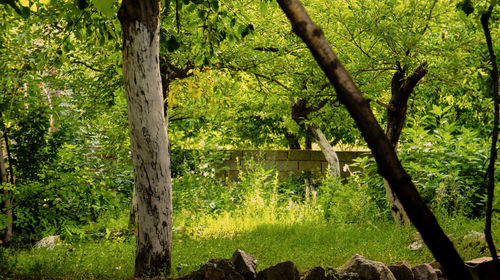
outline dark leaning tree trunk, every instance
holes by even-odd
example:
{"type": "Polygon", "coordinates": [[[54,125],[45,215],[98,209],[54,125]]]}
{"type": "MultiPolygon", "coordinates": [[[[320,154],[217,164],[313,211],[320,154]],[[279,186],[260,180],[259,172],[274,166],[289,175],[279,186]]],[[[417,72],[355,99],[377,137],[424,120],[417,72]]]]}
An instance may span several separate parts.
{"type": "Polygon", "coordinates": [[[369,101],[365,99],[327,42],[322,30],[312,22],[301,3],[297,0],[278,0],[279,4],[291,22],[294,32],[302,38],[336,90],[339,101],[346,106],[349,112],[356,122],[365,140],[368,144],[377,162],[379,173],[387,179],[392,189],[401,202],[410,219],[421,234],[424,241],[431,251],[436,259],[441,264],[448,279],[463,279],[472,280],[470,273],[450,241],[439,225],[435,217],[425,204],[412,182],[410,176],[406,173],[398,159],[393,147],[375,118],[369,106],[369,101]]]}
{"type": "Polygon", "coordinates": [[[125,89],[127,99],[129,123],[134,169],[134,177],[138,208],[137,219],[137,241],[135,267],[135,277],[166,275],[170,272],[171,262],[172,228],[171,178],[167,131],[164,115],[159,60],[160,0],[123,0],[118,16],[122,25],[123,39],[123,70],[125,89]]]}

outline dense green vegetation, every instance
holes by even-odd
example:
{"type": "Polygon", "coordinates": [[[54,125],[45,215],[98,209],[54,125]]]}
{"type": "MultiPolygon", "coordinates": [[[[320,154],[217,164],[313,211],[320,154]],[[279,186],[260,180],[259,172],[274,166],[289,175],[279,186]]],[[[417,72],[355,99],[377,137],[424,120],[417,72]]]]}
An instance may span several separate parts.
{"type": "MultiPolygon", "coordinates": [[[[382,182],[373,159],[358,159],[361,170],[342,183],[335,178],[300,175],[278,182],[276,170],[264,168],[256,159],[247,161],[237,181],[227,181],[215,176],[226,153],[216,151],[230,148],[287,149],[295,144],[304,149],[312,138],[305,127],[318,126],[336,149],[367,148],[358,130],[305,46],[292,32],[285,16],[274,1],[181,1],[162,1],[160,57],[172,160],[174,229],[172,275],[179,275],[192,271],[211,257],[227,257],[239,247],[256,256],[261,269],[286,259],[294,260],[301,270],[316,265],[339,266],[355,253],[386,262],[402,260],[419,263],[433,259],[428,249],[409,250],[415,228],[394,226],[382,182]],[[298,122],[293,116],[296,104],[306,104],[311,110],[298,122]]],[[[0,179],[0,234],[0,277],[107,279],[133,277],[135,232],[128,225],[134,182],[127,117],[127,102],[122,83],[121,25],[115,15],[121,1],[9,0],[0,2],[0,140],[6,176],[0,179]],[[61,235],[62,244],[51,250],[33,248],[36,242],[49,235],[61,235]],[[12,240],[7,235],[9,223],[13,225],[12,240]]],[[[366,97],[372,100],[371,107],[380,123],[386,124],[386,108],[374,102],[389,103],[393,74],[403,68],[406,78],[425,60],[428,72],[410,97],[407,116],[398,148],[399,156],[424,200],[435,213],[464,260],[488,254],[483,244],[472,244],[463,238],[473,231],[483,232],[493,116],[491,64],[479,19],[489,6],[489,1],[425,1],[403,0],[379,1],[307,1],[303,2],[366,97]]],[[[490,22],[494,51],[500,52],[497,4],[490,22]]],[[[498,215],[493,216],[493,238],[500,242],[498,215]]],[[[500,210],[497,198],[494,208],[500,210]]]]}

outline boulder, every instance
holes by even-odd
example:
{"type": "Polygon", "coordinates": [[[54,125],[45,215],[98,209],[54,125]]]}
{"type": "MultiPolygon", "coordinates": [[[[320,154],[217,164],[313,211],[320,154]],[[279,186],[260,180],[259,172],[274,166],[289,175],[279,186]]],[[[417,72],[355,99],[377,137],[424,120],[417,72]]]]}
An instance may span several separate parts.
{"type": "Polygon", "coordinates": [[[235,267],[232,262],[228,259],[211,259],[198,270],[189,274],[175,279],[180,280],[246,280],[243,276],[235,270],[235,267]]]}
{"type": "Polygon", "coordinates": [[[257,275],[257,279],[260,280],[300,280],[299,273],[294,263],[290,261],[286,261],[273,266],[261,271],[257,275]]]}
{"type": "Polygon", "coordinates": [[[241,274],[245,279],[246,280],[252,280],[256,278],[257,272],[257,260],[253,256],[242,250],[238,249],[233,254],[231,258],[231,262],[232,262],[237,272],[241,274]]]}
{"type": "Polygon", "coordinates": [[[471,273],[474,280],[491,279],[500,279],[500,276],[497,271],[500,267],[495,267],[492,257],[482,257],[465,262],[471,273]]]}
{"type": "Polygon", "coordinates": [[[414,277],[415,280],[438,280],[438,277],[434,269],[431,265],[427,264],[423,264],[415,266],[412,269],[414,277]]]}
{"type": "Polygon", "coordinates": [[[340,272],[330,267],[326,269],[322,267],[318,266],[309,270],[304,273],[303,277],[301,277],[301,280],[360,280],[360,276],[356,273],[350,272],[340,272]]]}
{"type": "Polygon", "coordinates": [[[412,269],[408,262],[404,261],[402,261],[398,262],[392,263],[388,265],[389,270],[391,271],[397,280],[414,280],[414,276],[412,270],[412,269]]]}
{"type": "Polygon", "coordinates": [[[392,272],[383,263],[369,260],[360,255],[356,254],[346,263],[338,268],[339,272],[349,272],[358,273],[360,280],[396,280],[392,272]]]}
{"type": "Polygon", "coordinates": [[[305,280],[327,280],[327,273],[325,269],[323,267],[319,266],[311,269],[310,269],[304,273],[304,276],[300,279],[305,280]]]}

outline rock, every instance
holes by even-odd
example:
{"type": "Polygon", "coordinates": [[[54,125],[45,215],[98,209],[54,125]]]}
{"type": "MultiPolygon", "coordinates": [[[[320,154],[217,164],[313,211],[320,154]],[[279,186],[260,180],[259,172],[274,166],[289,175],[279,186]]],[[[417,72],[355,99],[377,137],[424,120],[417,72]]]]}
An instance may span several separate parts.
{"type": "Polygon", "coordinates": [[[414,276],[412,270],[412,269],[408,262],[404,261],[402,261],[398,262],[392,263],[388,265],[389,270],[391,271],[397,280],[414,280],[414,276]]]}
{"type": "Polygon", "coordinates": [[[325,270],[323,267],[318,266],[318,267],[313,268],[305,272],[301,280],[360,280],[360,276],[356,273],[350,272],[339,272],[334,269],[330,267],[325,270]]]}
{"type": "Polygon", "coordinates": [[[438,269],[442,271],[442,268],[439,262],[435,260],[429,263],[429,265],[435,269],[438,269]]]}
{"type": "Polygon", "coordinates": [[[245,279],[246,280],[252,280],[256,278],[257,270],[257,260],[253,256],[242,250],[238,249],[233,254],[231,260],[237,272],[239,272],[245,279]]]}
{"type": "Polygon", "coordinates": [[[299,273],[294,263],[290,261],[286,261],[273,266],[261,271],[257,275],[257,280],[299,280],[299,273]]]}
{"type": "Polygon", "coordinates": [[[396,280],[396,279],[390,270],[383,263],[369,260],[360,255],[356,254],[346,263],[339,268],[339,272],[353,272],[358,274],[361,280],[396,280]]]}
{"type": "Polygon", "coordinates": [[[414,277],[415,280],[438,280],[438,277],[432,266],[428,264],[422,264],[420,265],[414,266],[412,269],[414,277]]]}
{"type": "Polygon", "coordinates": [[[35,248],[45,248],[49,250],[52,250],[55,246],[60,245],[62,245],[62,242],[59,235],[54,235],[56,236],[49,236],[42,239],[38,242],[35,244],[35,248]]]}
{"type": "Polygon", "coordinates": [[[413,242],[407,247],[411,250],[418,250],[422,248],[423,248],[423,240],[418,240],[413,242]]]}
{"type": "Polygon", "coordinates": [[[482,257],[465,262],[474,279],[500,279],[500,276],[497,271],[500,267],[495,268],[492,257],[482,257]]]}
{"type": "Polygon", "coordinates": [[[198,270],[189,274],[175,279],[180,280],[246,280],[243,276],[235,270],[235,267],[232,262],[228,259],[211,259],[198,270]]]}
{"type": "Polygon", "coordinates": [[[439,279],[443,279],[445,278],[444,275],[440,269],[434,269],[435,272],[438,278],[439,279]]]}
{"type": "Polygon", "coordinates": [[[315,267],[305,272],[303,277],[300,279],[305,280],[328,280],[326,271],[323,267],[317,266],[319,267],[315,267]]]}

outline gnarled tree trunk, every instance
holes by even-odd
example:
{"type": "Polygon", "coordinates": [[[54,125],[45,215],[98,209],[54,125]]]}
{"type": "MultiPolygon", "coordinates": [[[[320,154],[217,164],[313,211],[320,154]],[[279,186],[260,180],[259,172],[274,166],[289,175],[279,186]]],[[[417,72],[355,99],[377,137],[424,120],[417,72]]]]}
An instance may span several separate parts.
{"type": "Polygon", "coordinates": [[[159,56],[160,0],[123,0],[118,15],[122,25],[123,39],[123,70],[125,90],[127,97],[128,114],[134,170],[135,191],[137,192],[137,241],[135,267],[135,277],[154,276],[170,273],[171,264],[172,232],[172,216],[170,159],[168,149],[167,125],[164,116],[161,79],[160,75],[159,56]]]}
{"type": "Polygon", "coordinates": [[[448,279],[463,279],[472,280],[471,276],[463,261],[448,238],[439,225],[435,217],[428,208],[416,189],[409,176],[405,171],[397,157],[394,148],[388,140],[384,132],[375,118],[369,106],[369,101],[365,99],[342,64],[329,45],[321,29],[312,22],[301,3],[297,0],[277,0],[292,24],[293,30],[307,45],[316,60],[336,90],[338,100],[344,104],[355,121],[376,160],[379,172],[389,183],[391,188],[400,200],[410,219],[421,234],[424,241],[431,251],[436,259],[441,264],[448,279]]]}
{"type": "MultiPolygon", "coordinates": [[[[386,134],[389,141],[392,145],[395,151],[397,151],[397,147],[401,133],[406,117],[408,100],[418,82],[427,74],[426,66],[427,62],[423,62],[410,77],[405,78],[406,72],[406,67],[401,68],[398,62],[397,70],[392,79],[391,86],[391,99],[388,105],[378,102],[387,109],[387,119],[386,134]]],[[[384,178],[384,183],[389,204],[394,221],[399,224],[409,224],[410,221],[401,203],[390,186],[388,181],[384,178]]]]}
{"type": "MultiPolygon", "coordinates": [[[[340,177],[340,167],[338,157],[334,149],[330,144],[321,130],[317,126],[309,124],[306,124],[303,122],[308,120],[308,115],[319,110],[327,104],[327,100],[324,100],[315,106],[309,105],[306,99],[301,99],[296,102],[292,102],[292,118],[302,129],[306,130],[309,134],[313,136],[314,140],[318,143],[323,154],[328,163],[328,172],[331,177],[340,177]]],[[[307,137],[306,140],[306,150],[308,149],[307,146],[307,137]]]]}

